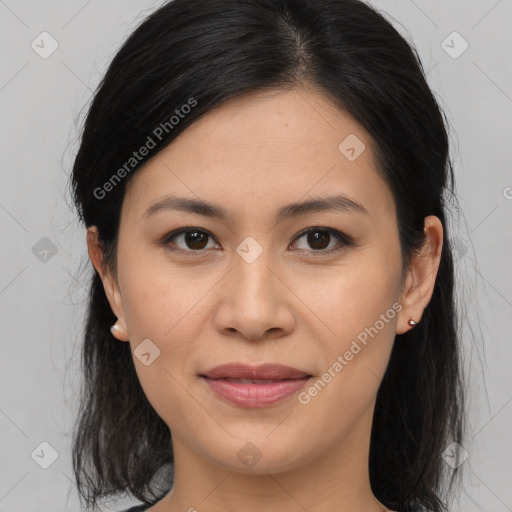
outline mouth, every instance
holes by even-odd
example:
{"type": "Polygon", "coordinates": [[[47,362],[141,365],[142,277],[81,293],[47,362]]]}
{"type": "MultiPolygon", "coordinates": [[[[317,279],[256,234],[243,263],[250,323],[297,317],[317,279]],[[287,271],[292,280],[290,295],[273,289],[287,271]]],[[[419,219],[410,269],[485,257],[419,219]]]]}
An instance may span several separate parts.
{"type": "Polygon", "coordinates": [[[201,376],[211,379],[231,379],[255,381],[276,381],[300,379],[313,376],[307,372],[292,367],[274,363],[263,364],[256,366],[240,363],[226,363],[215,367],[201,374],[201,376]]]}
{"type": "MultiPolygon", "coordinates": [[[[299,378],[291,379],[251,379],[231,378],[227,377],[223,378],[211,379],[214,380],[222,380],[228,382],[233,382],[241,384],[268,384],[272,383],[288,381],[293,380],[300,380],[299,378]]],[[[204,377],[207,378],[209,377],[204,377]]]]}
{"type": "Polygon", "coordinates": [[[236,363],[218,366],[198,376],[205,382],[210,390],[219,398],[228,403],[243,407],[266,407],[278,403],[295,393],[309,381],[312,375],[291,367],[273,364],[261,365],[257,367],[236,363]]]}

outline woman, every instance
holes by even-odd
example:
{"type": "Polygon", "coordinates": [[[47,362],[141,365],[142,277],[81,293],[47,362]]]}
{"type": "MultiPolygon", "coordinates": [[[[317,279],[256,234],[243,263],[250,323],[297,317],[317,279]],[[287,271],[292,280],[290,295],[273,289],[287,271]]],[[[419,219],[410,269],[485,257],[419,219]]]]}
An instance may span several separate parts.
{"type": "Polygon", "coordinates": [[[115,56],[91,104],[72,175],[76,206],[87,229],[88,254],[94,267],[83,351],[85,378],[78,428],[73,443],[73,461],[80,497],[91,510],[105,497],[126,491],[146,504],[135,509],[156,512],[195,511],[440,511],[446,509],[461,464],[446,464],[446,449],[456,461],[456,447],[463,443],[464,421],[452,255],[445,217],[445,201],[454,186],[444,117],[427,84],[417,53],[380,14],[359,0],[175,0],[162,6],[139,26],[115,56]]]}

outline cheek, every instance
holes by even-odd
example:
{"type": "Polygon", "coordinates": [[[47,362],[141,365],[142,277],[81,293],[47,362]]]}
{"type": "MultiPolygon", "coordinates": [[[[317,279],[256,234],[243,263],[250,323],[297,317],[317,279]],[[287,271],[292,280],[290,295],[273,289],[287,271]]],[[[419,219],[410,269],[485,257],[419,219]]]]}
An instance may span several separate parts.
{"type": "Polygon", "coordinates": [[[403,308],[397,299],[400,280],[400,260],[392,259],[383,262],[368,251],[344,271],[336,270],[337,276],[333,275],[328,276],[328,286],[320,285],[312,298],[311,309],[317,313],[324,326],[321,331],[326,333],[321,339],[324,382],[328,382],[320,394],[325,394],[325,400],[318,400],[318,408],[322,402],[326,408],[325,413],[329,414],[328,404],[351,411],[355,414],[369,405],[374,397],[387,366],[395,337],[395,327],[399,311],[403,308]]]}
{"type": "Polygon", "coordinates": [[[367,377],[369,369],[378,376],[382,376],[388,361],[395,335],[395,327],[397,316],[401,306],[387,288],[376,285],[370,288],[359,287],[349,293],[344,289],[338,289],[338,296],[342,300],[333,300],[329,308],[329,312],[324,315],[329,326],[334,333],[326,337],[326,352],[329,356],[328,366],[339,360],[338,356],[342,356],[343,373],[358,381],[367,377]],[[344,371],[350,367],[350,372],[344,371]],[[359,370],[364,367],[364,372],[359,370]]]}
{"type": "Polygon", "coordinates": [[[184,327],[191,325],[193,319],[198,313],[198,306],[202,297],[208,289],[208,279],[202,279],[201,273],[192,269],[185,270],[166,260],[164,252],[135,250],[119,265],[120,278],[123,283],[123,305],[129,330],[137,341],[146,338],[163,341],[175,339],[178,333],[186,331],[184,327]]]}
{"type": "MultiPolygon", "coordinates": [[[[322,338],[322,352],[323,370],[299,398],[305,412],[309,408],[309,417],[325,418],[322,434],[326,443],[347,435],[359,421],[368,421],[369,411],[373,404],[388,363],[395,336],[395,323],[400,306],[384,284],[363,287],[364,282],[359,282],[360,286],[352,287],[345,283],[331,289],[329,305],[322,310],[325,321],[334,332],[322,338]]],[[[315,435],[315,425],[307,425],[311,430],[310,435],[315,435]]]]}
{"type": "Polygon", "coordinates": [[[139,258],[134,258],[124,266],[123,304],[125,308],[127,326],[131,334],[130,341],[136,369],[142,386],[156,410],[160,410],[158,403],[165,395],[172,403],[183,391],[180,384],[190,371],[191,359],[197,350],[198,340],[206,338],[202,334],[209,321],[207,308],[208,294],[218,279],[210,273],[190,269],[176,268],[165,262],[147,261],[142,253],[139,258]],[[151,366],[145,366],[137,357],[139,344],[148,338],[154,345],[157,356],[151,366]],[[167,393],[162,393],[162,389],[166,389],[167,393]]]}
{"type": "Polygon", "coordinates": [[[180,278],[180,272],[169,272],[165,267],[153,265],[149,271],[144,271],[143,259],[140,264],[130,267],[130,278],[124,289],[123,303],[127,304],[126,311],[127,323],[132,334],[130,341],[136,370],[141,386],[148,400],[161,418],[176,431],[186,431],[186,418],[194,417],[201,412],[193,410],[195,402],[184,389],[185,382],[189,376],[185,376],[195,344],[200,337],[201,326],[206,320],[198,318],[201,313],[201,298],[211,286],[206,283],[196,286],[187,279],[180,278]],[[137,346],[148,338],[157,348],[158,355],[150,365],[146,366],[137,356],[137,346]]]}
{"type": "Polygon", "coordinates": [[[303,280],[303,288],[296,293],[307,298],[305,301],[312,311],[317,314],[316,322],[325,334],[325,339],[329,341],[330,352],[340,349],[361,333],[363,341],[366,330],[377,324],[377,329],[386,337],[393,336],[397,313],[401,305],[395,304],[399,297],[400,273],[399,261],[389,260],[383,263],[373,256],[369,250],[364,253],[360,253],[347,265],[333,269],[320,278],[303,280]]]}

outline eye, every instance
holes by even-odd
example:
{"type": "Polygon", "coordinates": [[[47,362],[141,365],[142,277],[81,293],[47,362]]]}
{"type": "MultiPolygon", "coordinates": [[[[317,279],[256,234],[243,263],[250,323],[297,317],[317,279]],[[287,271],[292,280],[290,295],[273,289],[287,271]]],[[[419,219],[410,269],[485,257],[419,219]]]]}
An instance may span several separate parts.
{"type": "MultiPolygon", "coordinates": [[[[345,247],[351,245],[352,241],[348,236],[338,231],[331,228],[319,227],[312,227],[303,232],[296,237],[296,241],[306,237],[306,244],[314,250],[310,252],[330,253],[339,251],[345,247]],[[334,236],[338,241],[338,245],[335,244],[334,247],[328,248],[334,236]]],[[[310,250],[307,248],[300,248],[299,246],[298,250],[310,250]]]]}
{"type": "MultiPolygon", "coordinates": [[[[185,245],[185,249],[176,249],[169,247],[171,251],[180,252],[199,252],[207,248],[207,242],[209,238],[212,238],[208,232],[198,228],[184,228],[177,231],[175,231],[167,235],[162,242],[163,245],[168,246],[173,240],[181,240],[185,245]]],[[[173,241],[171,245],[177,245],[173,241]]]]}
{"type": "MultiPolygon", "coordinates": [[[[319,227],[312,227],[304,231],[297,236],[295,240],[306,238],[306,242],[312,249],[298,247],[299,251],[319,252],[323,254],[335,252],[342,250],[343,248],[352,244],[352,239],[346,235],[338,231],[331,228],[319,227]],[[333,238],[338,239],[338,244],[329,248],[333,238]]],[[[174,252],[187,253],[200,253],[207,249],[209,239],[213,239],[212,235],[200,228],[189,227],[168,233],[160,243],[174,252]],[[173,248],[180,243],[184,244],[184,248],[173,248]]],[[[220,247],[217,243],[212,247],[220,247]]]]}

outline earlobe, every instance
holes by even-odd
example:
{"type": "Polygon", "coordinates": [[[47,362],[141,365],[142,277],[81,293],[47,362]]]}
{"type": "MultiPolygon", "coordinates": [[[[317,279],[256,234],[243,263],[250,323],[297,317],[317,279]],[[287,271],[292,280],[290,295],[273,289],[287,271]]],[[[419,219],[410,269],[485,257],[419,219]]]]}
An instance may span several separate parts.
{"type": "Polygon", "coordinates": [[[420,322],[424,310],[432,298],[440,262],[443,242],[443,229],[441,221],[435,216],[427,216],[424,222],[425,241],[421,250],[413,256],[407,278],[407,284],[403,293],[401,303],[403,308],[398,317],[396,328],[396,334],[403,334],[420,322]]]}
{"type": "Polygon", "coordinates": [[[411,268],[407,276],[407,284],[404,290],[400,303],[402,308],[397,318],[396,329],[396,334],[403,334],[410,330],[420,322],[422,310],[418,312],[415,302],[415,286],[416,286],[413,273],[411,268]]]}

